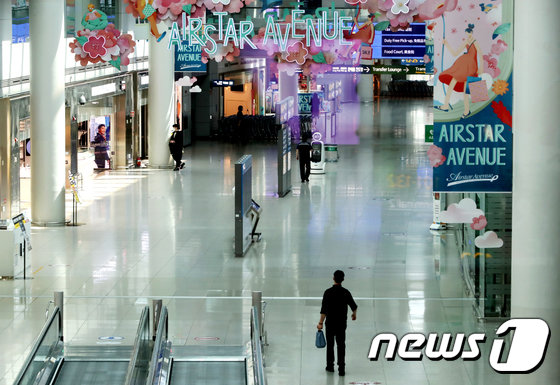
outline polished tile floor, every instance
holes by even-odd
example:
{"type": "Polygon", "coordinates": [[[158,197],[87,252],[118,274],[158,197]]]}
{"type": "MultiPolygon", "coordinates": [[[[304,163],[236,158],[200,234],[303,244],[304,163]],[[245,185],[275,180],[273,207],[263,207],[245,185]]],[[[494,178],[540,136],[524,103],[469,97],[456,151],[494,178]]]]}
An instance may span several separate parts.
{"type": "Polygon", "coordinates": [[[162,298],[170,311],[170,335],[174,345],[240,345],[248,340],[251,291],[261,290],[266,300],[266,326],[269,345],[266,349],[266,371],[270,385],[347,384],[491,385],[509,384],[509,376],[499,375],[489,367],[486,342],[481,360],[468,362],[384,360],[370,362],[367,357],[372,338],[380,332],[406,333],[494,331],[495,324],[478,322],[472,313],[472,300],[464,295],[455,237],[451,231],[433,235],[428,229],[432,219],[431,172],[425,153],[424,124],[431,122],[431,100],[399,99],[345,107],[346,113],[359,113],[360,125],[347,128],[356,130],[360,144],[339,147],[340,161],[327,164],[326,175],[312,176],[309,184],[301,184],[294,168],[292,192],[284,198],[276,197],[276,154],[274,145],[250,145],[244,148],[227,144],[200,142],[184,151],[187,167],[180,172],[144,169],[103,173],[84,183],[84,202],[79,209],[77,227],[32,229],[33,280],[0,281],[0,384],[11,384],[44,322],[45,312],[54,291],[65,291],[65,342],[75,345],[100,345],[104,336],[124,336],[123,343],[132,343],[142,307],[153,299],[162,298]],[[313,347],[323,290],[331,285],[332,272],[338,268],[346,272],[345,286],[352,292],[359,306],[357,322],[349,322],[347,333],[347,374],[345,378],[325,371],[325,352],[313,347]],[[234,162],[245,152],[254,155],[253,198],[264,208],[260,226],[264,240],[254,245],[242,259],[233,257],[234,203],[234,162]]]}

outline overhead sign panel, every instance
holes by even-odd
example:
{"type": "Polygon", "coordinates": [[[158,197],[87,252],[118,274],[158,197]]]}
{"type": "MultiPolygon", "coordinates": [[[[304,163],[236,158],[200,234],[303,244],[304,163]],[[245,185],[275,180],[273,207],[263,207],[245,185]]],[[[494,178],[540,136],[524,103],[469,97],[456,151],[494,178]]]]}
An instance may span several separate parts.
{"type": "Polygon", "coordinates": [[[425,53],[425,23],[414,23],[404,30],[393,31],[389,28],[377,33],[372,44],[373,58],[380,59],[392,59],[423,58],[425,53]]]}

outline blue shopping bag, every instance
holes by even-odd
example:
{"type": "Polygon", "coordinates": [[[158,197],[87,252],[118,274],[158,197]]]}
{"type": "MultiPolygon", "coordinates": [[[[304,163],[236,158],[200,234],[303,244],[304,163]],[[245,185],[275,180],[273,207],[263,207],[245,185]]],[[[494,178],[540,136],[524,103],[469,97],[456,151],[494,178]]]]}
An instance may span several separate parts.
{"type": "Polygon", "coordinates": [[[316,339],[315,344],[317,348],[324,348],[326,345],[326,341],[322,330],[318,330],[316,334],[316,339]]]}

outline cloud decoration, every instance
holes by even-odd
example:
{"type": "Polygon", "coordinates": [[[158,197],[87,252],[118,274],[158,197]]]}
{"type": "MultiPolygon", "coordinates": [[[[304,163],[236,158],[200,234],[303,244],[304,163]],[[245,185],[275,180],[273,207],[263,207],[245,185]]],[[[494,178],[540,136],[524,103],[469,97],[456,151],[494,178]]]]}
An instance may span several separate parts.
{"type": "Polygon", "coordinates": [[[484,215],[484,212],[476,207],[476,203],[470,198],[466,198],[461,200],[458,204],[452,204],[448,206],[447,210],[441,212],[440,217],[441,222],[448,223],[466,223],[470,224],[473,222],[473,218],[478,218],[484,215]]]}
{"type": "Polygon", "coordinates": [[[499,238],[497,234],[493,231],[489,231],[475,238],[475,246],[479,248],[501,248],[503,245],[503,240],[499,238]]]}
{"type": "Polygon", "coordinates": [[[177,81],[177,85],[179,86],[190,87],[197,81],[197,78],[195,77],[190,78],[189,76],[185,76],[177,81]]]}
{"type": "Polygon", "coordinates": [[[190,87],[190,92],[193,93],[201,93],[202,91],[202,90],[198,85],[196,86],[195,86],[191,88],[190,87]]]}

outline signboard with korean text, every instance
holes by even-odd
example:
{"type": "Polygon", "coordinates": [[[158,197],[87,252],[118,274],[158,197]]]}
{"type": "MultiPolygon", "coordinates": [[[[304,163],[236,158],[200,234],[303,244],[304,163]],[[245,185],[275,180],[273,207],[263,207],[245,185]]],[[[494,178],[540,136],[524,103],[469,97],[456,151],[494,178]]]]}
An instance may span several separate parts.
{"type": "Polygon", "coordinates": [[[372,57],[379,59],[398,59],[415,58],[420,59],[424,57],[425,53],[425,23],[412,23],[404,30],[393,31],[388,28],[375,35],[372,45],[372,57]]]}

